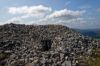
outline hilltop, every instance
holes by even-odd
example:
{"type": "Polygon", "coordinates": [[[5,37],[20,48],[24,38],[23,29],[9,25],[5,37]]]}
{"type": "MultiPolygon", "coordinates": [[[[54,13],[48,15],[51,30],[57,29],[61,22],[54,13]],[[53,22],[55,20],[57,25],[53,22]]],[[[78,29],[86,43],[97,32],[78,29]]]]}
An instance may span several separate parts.
{"type": "Polygon", "coordinates": [[[1,66],[29,66],[29,63],[32,66],[33,63],[36,64],[44,65],[45,63],[50,64],[46,66],[50,66],[54,64],[57,65],[58,63],[61,64],[65,64],[66,58],[67,56],[69,61],[72,61],[74,62],[70,64],[77,64],[74,61],[76,61],[78,57],[82,55],[86,55],[90,56],[92,53],[92,49],[95,48],[99,48],[100,46],[100,40],[95,39],[84,36],[77,32],[65,26],[59,25],[30,25],[18,24],[14,24],[10,23],[12,24],[8,24],[2,25],[0,27],[0,53],[1,53],[0,57],[0,62],[1,66]],[[74,60],[71,60],[72,59],[74,60]]]}

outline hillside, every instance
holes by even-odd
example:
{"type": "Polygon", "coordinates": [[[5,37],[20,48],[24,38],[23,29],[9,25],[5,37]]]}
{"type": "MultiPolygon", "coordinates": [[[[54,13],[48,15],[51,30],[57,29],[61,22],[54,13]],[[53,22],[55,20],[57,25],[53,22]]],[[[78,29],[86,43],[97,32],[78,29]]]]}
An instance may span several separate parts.
{"type": "MultiPolygon", "coordinates": [[[[69,28],[61,25],[38,25],[40,26],[33,25],[15,24],[14,24],[10,23],[12,24],[7,24],[0,26],[0,65],[3,66],[33,66],[34,64],[44,66],[42,65],[48,64],[45,66],[50,66],[60,64],[63,66],[66,62],[64,61],[69,61],[67,62],[70,63],[68,66],[71,64],[75,65],[78,58],[78,57],[86,55],[89,56],[91,56],[93,48],[99,48],[100,46],[100,40],[93,39],[82,35],[80,33],[76,32],[69,28]],[[67,60],[66,59],[67,56],[67,60]]],[[[81,64],[80,62],[79,64],[81,64]]]]}

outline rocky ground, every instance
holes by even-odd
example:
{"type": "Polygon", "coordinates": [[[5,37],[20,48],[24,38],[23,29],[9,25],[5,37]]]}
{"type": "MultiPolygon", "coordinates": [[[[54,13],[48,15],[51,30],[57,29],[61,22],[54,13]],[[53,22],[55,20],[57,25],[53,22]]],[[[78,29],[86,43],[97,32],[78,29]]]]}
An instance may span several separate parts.
{"type": "Polygon", "coordinates": [[[73,31],[75,30],[70,29],[67,27],[60,25],[38,25],[40,26],[32,25],[26,25],[14,24],[10,23],[12,24],[7,24],[0,26],[0,66],[82,66],[82,65],[86,66],[86,63],[85,65],[84,60],[80,60],[84,62],[79,62],[78,58],[85,56],[89,56],[90,57],[92,55],[94,47],[95,48],[100,48],[100,41],[99,39],[95,39],[81,35],[80,33],[73,31]]]}

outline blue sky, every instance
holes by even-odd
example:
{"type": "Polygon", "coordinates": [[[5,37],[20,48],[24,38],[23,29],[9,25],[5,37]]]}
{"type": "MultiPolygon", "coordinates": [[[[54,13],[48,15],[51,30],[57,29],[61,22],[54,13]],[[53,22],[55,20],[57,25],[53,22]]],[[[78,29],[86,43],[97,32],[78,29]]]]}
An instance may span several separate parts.
{"type": "Polygon", "coordinates": [[[100,28],[100,0],[0,0],[0,25],[13,22],[11,23],[27,24],[61,24],[72,28],[87,29],[95,29],[100,28]]]}

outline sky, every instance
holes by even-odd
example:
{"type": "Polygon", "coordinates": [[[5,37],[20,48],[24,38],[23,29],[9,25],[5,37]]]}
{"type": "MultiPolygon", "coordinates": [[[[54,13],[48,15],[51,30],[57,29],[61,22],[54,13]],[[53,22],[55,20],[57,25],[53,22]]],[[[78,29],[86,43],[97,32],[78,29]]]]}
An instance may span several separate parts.
{"type": "Polygon", "coordinates": [[[60,24],[71,28],[84,29],[100,29],[100,0],[0,0],[0,25],[3,25],[8,23],[23,24],[33,24],[38,25],[55,24],[60,24]]]}

